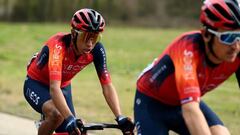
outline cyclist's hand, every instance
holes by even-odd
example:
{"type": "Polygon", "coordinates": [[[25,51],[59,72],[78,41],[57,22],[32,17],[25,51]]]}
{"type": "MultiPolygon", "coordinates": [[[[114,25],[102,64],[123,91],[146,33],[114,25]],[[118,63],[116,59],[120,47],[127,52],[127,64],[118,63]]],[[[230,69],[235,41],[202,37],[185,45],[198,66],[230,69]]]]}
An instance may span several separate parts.
{"type": "Polygon", "coordinates": [[[70,116],[66,119],[67,123],[66,129],[69,134],[72,135],[81,135],[81,133],[77,125],[77,119],[73,116],[72,115],[70,116]]]}
{"type": "Polygon", "coordinates": [[[84,123],[81,119],[77,119],[76,123],[77,121],[77,126],[79,129],[82,135],[85,135],[86,134],[86,130],[85,132],[83,128],[84,128],[84,123]]]}
{"type": "Polygon", "coordinates": [[[123,116],[119,116],[114,120],[116,120],[119,126],[119,127],[121,130],[123,134],[124,135],[134,135],[133,131],[135,126],[131,119],[128,117],[123,116]]]}

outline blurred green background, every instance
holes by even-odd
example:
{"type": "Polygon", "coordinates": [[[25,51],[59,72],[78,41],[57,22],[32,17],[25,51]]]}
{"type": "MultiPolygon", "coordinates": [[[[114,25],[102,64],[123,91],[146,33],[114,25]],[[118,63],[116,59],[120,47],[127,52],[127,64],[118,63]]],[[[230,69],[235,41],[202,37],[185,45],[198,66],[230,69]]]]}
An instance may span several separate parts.
{"type": "MultiPolygon", "coordinates": [[[[40,50],[46,40],[52,35],[58,32],[70,32],[69,22],[72,15],[76,10],[85,7],[89,7],[97,9],[106,19],[107,25],[103,35],[102,42],[106,48],[108,67],[112,76],[113,83],[116,87],[120,100],[123,113],[126,115],[133,116],[133,102],[135,91],[135,84],[137,77],[141,71],[159,55],[174,38],[183,32],[200,28],[198,17],[201,3],[200,1],[192,2],[192,0],[185,0],[181,1],[173,0],[147,0],[81,0],[60,0],[23,0],[19,1],[15,0],[0,0],[0,63],[1,67],[0,74],[0,111],[36,120],[39,116],[26,102],[23,96],[22,88],[26,73],[26,66],[29,60],[34,53],[40,50]]],[[[77,115],[89,122],[114,122],[114,117],[104,100],[99,82],[93,65],[91,64],[82,71],[74,78],[72,83],[74,104],[75,104],[77,115]]],[[[240,131],[240,95],[238,86],[234,74],[230,79],[223,84],[214,91],[209,93],[203,98],[208,104],[222,119],[233,135],[238,135],[240,131]]],[[[106,135],[116,135],[120,132],[114,131],[106,131],[106,135]]]]}
{"type": "Polygon", "coordinates": [[[195,26],[199,26],[198,20],[200,11],[201,1],[183,0],[119,0],[0,0],[0,20],[15,22],[68,22],[70,21],[70,19],[75,11],[86,7],[95,9],[103,15],[106,20],[107,24],[114,25],[142,26],[149,27],[164,27],[195,26]]]}

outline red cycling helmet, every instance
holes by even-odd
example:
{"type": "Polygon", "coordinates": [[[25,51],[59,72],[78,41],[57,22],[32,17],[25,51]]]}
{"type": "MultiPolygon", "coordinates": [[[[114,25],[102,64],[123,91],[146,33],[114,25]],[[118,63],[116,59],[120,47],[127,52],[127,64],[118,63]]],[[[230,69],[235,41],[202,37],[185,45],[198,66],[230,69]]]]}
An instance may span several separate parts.
{"type": "Polygon", "coordinates": [[[78,10],[73,16],[71,22],[71,26],[75,29],[90,32],[101,32],[103,31],[105,26],[105,22],[102,16],[96,11],[92,9],[84,8],[85,9],[78,10]]]}
{"type": "Polygon", "coordinates": [[[215,29],[222,29],[231,30],[235,29],[240,28],[240,6],[237,0],[205,0],[203,5],[201,9],[200,20],[202,24],[210,28],[215,29]]]}

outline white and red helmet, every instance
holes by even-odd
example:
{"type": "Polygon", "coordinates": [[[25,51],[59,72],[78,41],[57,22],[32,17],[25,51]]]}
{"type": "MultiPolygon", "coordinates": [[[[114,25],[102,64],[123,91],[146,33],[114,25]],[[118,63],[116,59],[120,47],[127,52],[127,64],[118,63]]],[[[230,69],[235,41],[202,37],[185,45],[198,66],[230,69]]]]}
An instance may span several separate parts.
{"type": "Polygon", "coordinates": [[[79,30],[90,32],[102,32],[104,30],[105,24],[104,18],[103,18],[101,14],[96,11],[92,9],[85,8],[80,10],[79,10],[74,14],[72,18],[71,23],[72,28],[79,30]]]}
{"type": "Polygon", "coordinates": [[[201,9],[200,20],[202,24],[208,27],[215,29],[222,29],[231,30],[235,29],[240,28],[240,6],[238,1],[236,0],[205,0],[203,5],[201,9]]]}

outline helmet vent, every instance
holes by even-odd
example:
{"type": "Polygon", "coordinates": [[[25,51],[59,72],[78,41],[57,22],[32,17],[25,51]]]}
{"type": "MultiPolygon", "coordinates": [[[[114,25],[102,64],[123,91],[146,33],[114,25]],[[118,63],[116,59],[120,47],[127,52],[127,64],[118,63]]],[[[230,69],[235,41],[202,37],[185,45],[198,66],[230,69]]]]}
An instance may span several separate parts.
{"type": "Polygon", "coordinates": [[[97,18],[97,22],[100,22],[100,15],[98,15],[97,18]]]}
{"type": "Polygon", "coordinates": [[[77,23],[81,23],[80,22],[79,18],[75,15],[74,14],[74,19],[77,23]]]}
{"type": "Polygon", "coordinates": [[[105,23],[103,21],[100,26],[100,27],[104,26],[105,23]]]}
{"type": "Polygon", "coordinates": [[[93,10],[90,11],[95,15],[93,16],[96,16],[96,12],[93,10]]]}
{"type": "Polygon", "coordinates": [[[220,5],[216,4],[212,5],[215,7],[220,14],[229,20],[232,20],[232,17],[226,12],[227,11],[223,9],[220,5]]]}
{"type": "Polygon", "coordinates": [[[219,18],[214,15],[209,9],[206,9],[205,11],[207,15],[210,19],[215,21],[219,21],[219,18]]]}
{"type": "Polygon", "coordinates": [[[240,24],[240,19],[239,21],[240,17],[240,13],[239,9],[238,11],[239,7],[235,7],[237,6],[230,4],[232,3],[227,3],[228,6],[231,11],[232,14],[236,22],[237,20],[239,26],[240,24]]]}
{"type": "Polygon", "coordinates": [[[237,5],[238,5],[238,1],[236,0],[231,0],[237,5]]]}
{"type": "Polygon", "coordinates": [[[91,13],[88,13],[89,19],[90,17],[91,22],[93,22],[93,23],[97,21],[93,18],[93,17],[91,13]]]}
{"type": "Polygon", "coordinates": [[[80,15],[84,22],[88,24],[88,21],[84,14],[81,12],[80,11],[80,15]]]}

